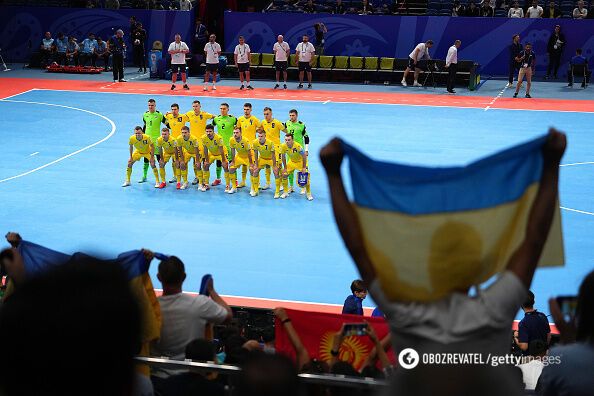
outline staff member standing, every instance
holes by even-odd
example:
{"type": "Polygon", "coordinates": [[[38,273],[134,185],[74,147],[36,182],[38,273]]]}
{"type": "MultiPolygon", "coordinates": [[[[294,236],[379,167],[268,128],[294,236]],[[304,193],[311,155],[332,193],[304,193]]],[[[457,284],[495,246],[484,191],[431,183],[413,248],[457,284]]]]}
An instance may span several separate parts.
{"type": "Polygon", "coordinates": [[[217,73],[219,65],[219,57],[221,53],[221,47],[216,41],[216,35],[212,34],[209,37],[209,42],[205,45],[204,50],[206,57],[206,68],[204,80],[204,91],[208,91],[208,86],[209,76],[212,72],[213,79],[212,86],[212,91],[216,90],[216,83],[217,73]]]}
{"type": "Polygon", "coordinates": [[[138,72],[147,73],[146,67],[145,44],[147,37],[147,33],[143,26],[141,22],[137,22],[135,30],[132,34],[134,63],[138,68],[138,72]]]}
{"type": "Polygon", "coordinates": [[[181,35],[176,33],[175,37],[175,41],[169,45],[168,52],[171,56],[172,76],[172,83],[171,90],[173,90],[177,87],[175,85],[177,78],[177,74],[181,71],[182,80],[184,89],[189,90],[189,88],[186,82],[186,64],[185,55],[189,52],[189,48],[185,42],[181,41],[181,35]]]}
{"type": "Polygon", "coordinates": [[[298,61],[299,79],[299,83],[298,88],[303,88],[303,84],[304,72],[307,72],[308,80],[308,88],[312,88],[312,75],[311,68],[315,60],[315,47],[309,42],[309,38],[307,35],[303,35],[302,42],[296,46],[296,56],[298,61]]]}
{"type": "Polygon", "coordinates": [[[518,81],[515,92],[513,96],[515,99],[518,94],[521,87],[524,76],[526,76],[527,83],[525,98],[531,98],[530,92],[531,84],[531,80],[533,73],[533,69],[535,66],[535,54],[531,51],[532,47],[531,43],[527,43],[523,51],[522,50],[516,60],[521,64],[520,70],[518,76],[518,81]]]}
{"type": "Polygon", "coordinates": [[[454,94],[456,93],[454,89],[457,69],[457,51],[461,44],[461,40],[456,40],[454,44],[449,49],[446,58],[446,62],[445,66],[448,70],[447,92],[454,94]]]}
{"type": "Polygon", "coordinates": [[[549,56],[549,61],[546,74],[545,79],[549,79],[552,71],[555,79],[557,79],[558,69],[559,69],[562,52],[566,42],[564,34],[561,31],[560,25],[556,25],[553,32],[550,37],[548,41],[547,47],[547,51],[549,56]]]}
{"type": "Polygon", "coordinates": [[[282,35],[278,35],[277,40],[273,47],[273,52],[275,56],[276,82],[274,89],[279,88],[279,83],[280,73],[283,72],[284,83],[283,88],[287,90],[287,73],[288,61],[290,54],[290,47],[288,43],[284,42],[284,38],[282,35]]]}
{"type": "Polygon", "coordinates": [[[513,86],[513,82],[515,71],[520,69],[520,63],[518,63],[517,59],[521,51],[523,50],[522,45],[520,42],[520,38],[519,34],[515,34],[512,38],[512,43],[510,47],[509,71],[507,88],[511,88],[513,86]]]}
{"type": "Polygon", "coordinates": [[[124,33],[121,29],[117,29],[116,34],[109,39],[109,44],[110,52],[112,53],[113,73],[114,82],[127,82],[124,78],[124,62],[126,46],[123,39],[124,33]]]}
{"type": "Polygon", "coordinates": [[[244,78],[247,85],[247,90],[253,90],[253,88],[250,84],[250,59],[251,53],[249,45],[245,43],[245,40],[243,36],[239,36],[239,44],[235,46],[234,55],[234,62],[238,70],[241,83],[240,89],[243,90],[244,88],[244,78]]]}
{"type": "Polygon", "coordinates": [[[409,72],[414,69],[414,82],[413,86],[417,87],[421,86],[418,82],[418,76],[421,70],[418,66],[418,62],[424,58],[431,59],[429,54],[429,50],[433,45],[433,40],[428,40],[424,43],[419,43],[415,48],[409,55],[408,65],[404,72],[403,77],[401,83],[405,88],[407,85],[406,79],[409,72]]]}

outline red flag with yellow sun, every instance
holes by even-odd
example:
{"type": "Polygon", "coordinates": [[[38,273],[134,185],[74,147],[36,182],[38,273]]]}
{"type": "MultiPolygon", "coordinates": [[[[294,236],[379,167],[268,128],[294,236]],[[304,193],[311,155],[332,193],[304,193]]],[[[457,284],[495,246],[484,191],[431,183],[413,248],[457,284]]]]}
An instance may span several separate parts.
{"type": "MultiPolygon", "coordinates": [[[[384,318],[378,317],[366,317],[355,315],[348,315],[303,311],[286,309],[287,314],[307,351],[312,359],[328,362],[332,359],[331,352],[334,334],[341,330],[342,323],[361,323],[366,320],[374,329],[380,341],[390,332],[384,318]]],[[[368,336],[349,336],[344,338],[343,342],[339,350],[339,360],[349,362],[355,369],[359,370],[374,347],[373,343],[368,336]]],[[[283,325],[277,319],[275,325],[275,345],[277,352],[283,353],[295,359],[295,352],[283,325]]],[[[393,353],[388,353],[389,358],[394,362],[393,353]]]]}

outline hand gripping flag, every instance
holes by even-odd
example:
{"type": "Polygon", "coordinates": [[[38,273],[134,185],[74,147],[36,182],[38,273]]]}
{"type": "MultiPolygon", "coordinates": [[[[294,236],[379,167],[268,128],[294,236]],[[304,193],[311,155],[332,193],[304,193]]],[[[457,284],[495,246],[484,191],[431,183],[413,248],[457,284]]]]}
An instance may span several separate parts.
{"type": "MultiPolygon", "coordinates": [[[[357,213],[365,240],[365,246],[385,295],[391,301],[434,301],[454,291],[482,283],[504,268],[510,257],[524,239],[529,212],[538,190],[543,164],[541,148],[546,140],[544,136],[503,151],[462,167],[430,168],[375,161],[348,144],[342,143],[348,159],[353,189],[353,205],[357,213]]],[[[564,265],[564,256],[559,209],[558,207],[539,265],[544,266],[564,265]]]]}

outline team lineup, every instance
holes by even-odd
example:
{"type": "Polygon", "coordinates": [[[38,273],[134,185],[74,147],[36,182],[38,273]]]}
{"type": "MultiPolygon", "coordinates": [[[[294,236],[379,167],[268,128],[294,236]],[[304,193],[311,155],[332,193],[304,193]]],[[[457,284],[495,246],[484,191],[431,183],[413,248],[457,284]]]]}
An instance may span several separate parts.
{"type": "Polygon", "coordinates": [[[134,133],[129,140],[129,158],[126,173],[126,179],[122,187],[129,187],[133,164],[144,158],[143,176],[138,183],[147,182],[148,167],[152,168],[155,179],[155,188],[162,189],[167,186],[166,164],[170,162],[173,176],[169,183],[175,183],[178,190],[188,189],[188,168],[193,161],[194,179],[191,185],[197,185],[200,191],[205,192],[211,188],[223,184],[220,176],[224,173],[225,193],[233,194],[247,185],[247,174],[250,173],[250,196],[255,197],[271,187],[271,175],[275,178],[274,199],[287,198],[294,190],[294,172],[298,172],[298,184],[301,188],[301,192],[309,201],[313,200],[308,169],[308,159],[309,137],[304,123],[298,120],[298,113],[296,109],[289,110],[289,119],[284,123],[274,118],[270,107],[264,107],[262,122],[252,114],[252,104],[244,103],[244,115],[237,118],[229,113],[229,105],[225,102],[220,104],[220,115],[216,116],[201,109],[200,100],[193,101],[192,110],[181,114],[177,102],[170,106],[171,111],[164,114],[156,110],[156,101],[149,98],[148,109],[143,116],[143,126],[136,126],[134,133]],[[217,177],[210,184],[210,168],[214,163],[217,177]],[[264,170],[266,183],[260,186],[260,172],[264,170]],[[241,171],[241,181],[238,180],[238,171],[241,171]],[[285,134],[281,144],[281,132],[285,134]]]}

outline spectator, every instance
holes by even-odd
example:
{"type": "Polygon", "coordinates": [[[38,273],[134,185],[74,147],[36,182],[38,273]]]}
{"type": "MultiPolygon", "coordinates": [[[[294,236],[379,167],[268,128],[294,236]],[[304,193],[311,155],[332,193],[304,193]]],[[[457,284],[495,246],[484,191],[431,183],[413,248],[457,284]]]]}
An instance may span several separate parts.
{"type": "Polygon", "coordinates": [[[281,355],[275,355],[258,352],[253,352],[248,355],[247,359],[243,365],[243,369],[238,376],[236,386],[237,396],[297,396],[301,394],[300,390],[301,388],[296,372],[294,364],[288,357],[281,355]]]}
{"type": "Polygon", "coordinates": [[[131,38],[133,42],[133,53],[134,65],[138,67],[138,72],[146,73],[146,54],[145,45],[147,38],[147,33],[143,26],[141,22],[137,22],[131,38]]]}
{"type": "Polygon", "coordinates": [[[519,7],[519,3],[517,0],[513,2],[513,7],[510,8],[508,12],[508,17],[511,18],[522,18],[524,17],[524,13],[523,9],[519,7]]]}
{"type": "Polygon", "coordinates": [[[549,56],[549,61],[545,78],[547,80],[550,76],[552,70],[555,79],[558,79],[557,75],[560,63],[561,55],[566,43],[565,37],[561,30],[560,25],[556,25],[553,32],[550,37],[548,41],[547,47],[547,51],[549,56]]]}
{"type": "Polygon", "coordinates": [[[494,14],[493,9],[490,5],[489,2],[483,2],[481,7],[480,8],[480,16],[485,17],[493,17],[494,14]]]}
{"type": "MultiPolygon", "coordinates": [[[[170,377],[164,382],[162,396],[184,396],[201,395],[224,396],[225,393],[224,386],[219,382],[209,379],[205,373],[191,371],[185,373],[174,375],[170,377]]],[[[203,339],[196,339],[187,344],[185,351],[185,358],[197,362],[211,362],[218,363],[214,344],[210,341],[203,339]]]]}
{"type": "Polygon", "coordinates": [[[558,18],[562,16],[562,14],[560,10],[556,5],[555,1],[551,0],[549,4],[549,7],[546,8],[543,15],[543,18],[558,18]]]}
{"type": "Polygon", "coordinates": [[[202,22],[200,18],[197,18],[195,24],[195,32],[193,40],[193,44],[194,54],[198,54],[202,57],[204,53],[203,50],[208,40],[208,31],[206,26],[202,22]]]}
{"type": "Polygon", "coordinates": [[[544,367],[537,387],[543,395],[591,395],[594,388],[594,377],[591,372],[594,365],[594,272],[590,272],[583,281],[579,289],[575,318],[569,322],[565,320],[555,299],[550,299],[550,310],[560,334],[563,345],[551,349],[549,357],[559,357],[561,364],[551,364],[544,367]]]}
{"type": "Polygon", "coordinates": [[[61,32],[59,32],[57,38],[55,41],[56,51],[57,55],[56,58],[56,62],[61,65],[65,65],[67,59],[66,55],[68,43],[68,38],[61,32]]]}
{"type": "Polygon", "coordinates": [[[573,87],[573,73],[572,73],[574,65],[583,65],[585,68],[585,77],[582,81],[581,88],[585,88],[587,82],[589,82],[591,73],[588,69],[588,62],[586,58],[582,54],[582,48],[578,48],[576,51],[576,55],[571,59],[570,64],[570,68],[568,71],[568,87],[573,87]]]}
{"type": "Polygon", "coordinates": [[[362,4],[360,9],[359,10],[359,14],[373,14],[374,11],[372,6],[369,2],[369,0],[362,0],[362,4]]]}
{"type": "Polygon", "coordinates": [[[96,54],[97,42],[93,33],[89,33],[88,37],[81,43],[82,48],[80,52],[79,59],[79,64],[84,67],[89,60],[94,68],[96,64],[96,54]]]}
{"type": "Polygon", "coordinates": [[[465,10],[463,5],[461,5],[459,0],[455,0],[453,3],[451,16],[454,17],[464,16],[465,14],[465,10]]]}
{"type": "MultiPolygon", "coordinates": [[[[412,347],[419,355],[426,352],[468,352],[501,355],[508,353],[511,324],[519,306],[525,299],[557,208],[559,165],[566,146],[566,136],[552,129],[543,148],[543,169],[538,191],[531,208],[524,240],[509,260],[503,273],[486,290],[478,290],[478,297],[470,297],[467,290],[456,291],[438,301],[425,303],[389,301],[377,280],[375,267],[368,255],[357,215],[348,197],[343,183],[340,169],[344,154],[341,141],[335,138],[320,151],[320,157],[327,174],[335,218],[342,237],[365,283],[370,286],[370,293],[386,315],[391,330],[393,347],[397,351],[412,347]]],[[[392,394],[410,394],[413,388],[415,395],[429,395],[446,394],[450,395],[473,394],[490,395],[517,394],[519,378],[513,378],[507,367],[491,368],[484,366],[463,367],[459,365],[449,366],[433,366],[420,364],[413,370],[395,370],[392,394]]],[[[592,305],[594,298],[591,293],[587,304],[592,305]]],[[[592,367],[594,360],[590,360],[588,371],[592,367]]]]}
{"type": "Polygon", "coordinates": [[[466,16],[469,17],[476,17],[480,16],[479,8],[477,7],[474,1],[470,1],[469,4],[469,5],[466,9],[466,16]]]}
{"type": "Polygon", "coordinates": [[[325,34],[328,32],[327,28],[323,22],[319,22],[314,24],[315,38],[316,39],[315,50],[317,55],[322,56],[324,53],[325,38],[325,34]]]}
{"type": "Polygon", "coordinates": [[[547,354],[547,345],[544,341],[536,339],[530,342],[528,350],[529,356],[522,359],[522,363],[517,366],[522,370],[524,386],[526,390],[535,390],[537,382],[540,376],[544,366],[542,359],[547,354]]]}
{"type": "Polygon", "coordinates": [[[296,45],[296,56],[298,64],[299,76],[299,83],[298,88],[303,88],[303,83],[304,73],[307,72],[308,82],[308,88],[312,88],[312,75],[311,68],[315,61],[315,47],[309,42],[309,38],[307,35],[303,35],[302,42],[296,45]]]}
{"type": "MultiPolygon", "coordinates": [[[[124,56],[126,48],[126,45],[123,38],[124,34],[122,30],[118,29],[114,35],[110,38],[108,43],[109,51],[112,55],[112,62],[113,76],[114,82],[127,82],[124,78],[124,56]]],[[[135,17],[131,17],[131,20],[135,17]]]]}
{"type": "Polygon", "coordinates": [[[53,39],[50,32],[46,32],[44,38],[43,38],[40,46],[41,60],[41,66],[44,67],[50,64],[53,60],[53,55],[56,47],[53,39]]]}
{"type": "Polygon", "coordinates": [[[346,13],[346,9],[342,2],[342,0],[337,0],[333,10],[334,15],[335,14],[344,14],[346,13]]]}
{"type": "Polygon", "coordinates": [[[182,11],[191,11],[192,9],[192,4],[190,0],[179,0],[179,9],[182,11]]]}
{"type": "Polygon", "coordinates": [[[96,5],[94,1],[92,0],[87,0],[86,6],[84,6],[88,9],[96,8],[96,5]]]}
{"type": "Polygon", "coordinates": [[[108,50],[107,43],[103,41],[101,37],[97,37],[97,41],[96,56],[98,59],[102,59],[104,63],[104,71],[108,71],[109,60],[110,54],[108,50]]]}
{"type": "Polygon", "coordinates": [[[584,6],[584,2],[583,0],[579,0],[577,4],[577,6],[573,11],[573,18],[576,19],[583,19],[587,18],[588,12],[588,11],[584,6]]]}
{"type": "Polygon", "coordinates": [[[105,8],[108,9],[118,9],[120,8],[120,4],[119,0],[105,0],[105,8]]]}
{"type": "MultiPolygon", "coordinates": [[[[197,338],[205,338],[205,328],[208,323],[220,324],[229,321],[232,317],[231,309],[214,289],[212,280],[209,281],[207,288],[209,298],[205,295],[192,296],[182,292],[182,286],[186,276],[183,262],[174,255],[160,262],[157,277],[162,284],[164,294],[158,298],[162,317],[161,338],[151,346],[151,353],[155,356],[166,356],[172,359],[181,360],[185,357],[185,349],[189,342],[197,338]]],[[[167,371],[162,372],[158,371],[155,375],[162,378],[167,377],[167,371]]]]}
{"type": "Polygon", "coordinates": [[[350,287],[352,294],[347,297],[343,305],[342,314],[364,315],[362,304],[367,295],[367,288],[362,280],[354,280],[350,287]]]}
{"type": "Polygon", "coordinates": [[[76,41],[76,38],[73,36],[69,36],[68,39],[68,43],[66,51],[66,64],[69,65],[74,65],[78,66],[79,64],[79,46],[76,41]]]}
{"type": "Polygon", "coordinates": [[[525,14],[526,19],[527,18],[542,18],[543,12],[543,11],[542,7],[538,5],[538,0],[533,0],[532,2],[532,6],[528,8],[525,14]]]}
{"type": "Polygon", "coordinates": [[[516,71],[518,71],[521,65],[517,60],[521,51],[523,50],[522,44],[520,42],[520,36],[516,33],[512,38],[512,43],[510,47],[509,70],[509,72],[507,88],[511,88],[513,85],[513,81],[516,71]]]}
{"type": "Polygon", "coordinates": [[[534,294],[529,289],[527,298],[522,305],[522,308],[525,314],[524,318],[519,322],[517,335],[513,338],[518,347],[522,350],[524,355],[528,355],[530,343],[534,340],[540,340],[546,343],[547,347],[549,345],[551,337],[549,323],[546,315],[534,309],[534,294]]]}
{"type": "Polygon", "coordinates": [[[304,6],[303,11],[306,13],[315,13],[316,11],[316,7],[313,1],[314,0],[308,0],[307,4],[304,6]]]}

